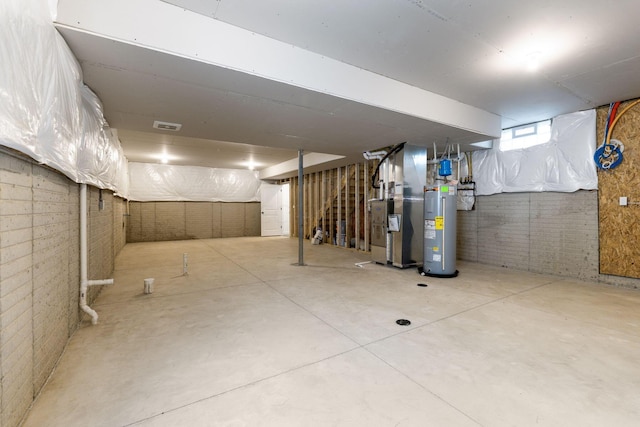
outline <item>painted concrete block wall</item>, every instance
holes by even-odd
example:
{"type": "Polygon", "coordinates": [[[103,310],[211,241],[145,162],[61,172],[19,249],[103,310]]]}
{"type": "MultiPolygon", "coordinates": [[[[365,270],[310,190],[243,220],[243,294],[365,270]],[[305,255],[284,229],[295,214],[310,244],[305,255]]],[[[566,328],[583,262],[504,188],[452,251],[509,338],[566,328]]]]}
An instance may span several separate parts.
{"type": "Polygon", "coordinates": [[[156,234],[156,203],[136,203],[130,202],[130,208],[131,214],[130,218],[131,222],[131,229],[127,236],[129,242],[134,241],[153,241],[156,234]],[[135,239],[134,236],[140,236],[140,239],[135,239]],[[139,206],[139,210],[135,209],[139,206]],[[145,236],[146,240],[142,238],[145,236]]]}
{"type": "Polygon", "coordinates": [[[185,204],[182,202],[164,202],[162,203],[156,203],[156,210],[155,214],[156,222],[156,235],[158,236],[158,240],[181,240],[186,234],[186,225],[185,204]]]}
{"type": "MultiPolygon", "coordinates": [[[[78,307],[79,277],[79,186],[51,169],[40,166],[22,156],[0,151],[0,378],[0,426],[13,427],[18,425],[54,367],[70,337],[80,324],[81,315],[78,307]]],[[[114,223],[115,209],[124,210],[124,202],[104,191],[105,208],[102,212],[97,209],[99,194],[98,189],[89,189],[89,275],[101,278],[112,277],[114,254],[125,243],[117,243],[114,223]]],[[[90,304],[99,291],[96,287],[89,298],[90,304]]],[[[119,232],[119,241],[125,242],[124,230],[119,232]]]]}
{"type": "MultiPolygon", "coordinates": [[[[88,279],[103,279],[110,278],[114,269],[114,243],[113,239],[114,233],[113,217],[114,203],[114,197],[109,191],[101,191],[95,188],[88,188],[88,195],[87,205],[88,213],[87,231],[88,245],[88,279]],[[103,202],[102,210],[100,207],[100,198],[103,202]]],[[[92,286],[90,290],[95,290],[92,286]]]]}
{"type": "MultiPolygon", "coordinates": [[[[213,237],[213,204],[205,202],[193,202],[185,205],[185,217],[189,219],[186,223],[186,234],[192,236],[196,239],[204,239],[213,237]]],[[[220,237],[219,235],[214,237],[220,237]]]]}
{"type": "Polygon", "coordinates": [[[127,242],[133,242],[199,239],[226,237],[260,236],[260,203],[170,202],[130,202],[127,229],[127,242]]]}
{"type": "Polygon", "coordinates": [[[529,245],[530,231],[529,222],[530,218],[529,203],[530,193],[505,194],[485,197],[479,205],[481,214],[478,218],[478,262],[490,264],[495,264],[510,268],[527,270],[529,266],[529,245]]]}
{"type": "Polygon", "coordinates": [[[245,226],[244,231],[245,235],[250,236],[261,236],[261,203],[250,203],[245,205],[245,226]]]}
{"type": "Polygon", "coordinates": [[[128,217],[127,214],[127,204],[126,200],[114,196],[110,193],[113,200],[113,258],[115,261],[115,258],[120,251],[126,244],[126,234],[128,217]]]}
{"type": "Polygon", "coordinates": [[[222,237],[231,237],[242,236],[244,233],[245,220],[244,209],[244,203],[224,203],[221,207],[221,216],[224,222],[221,226],[222,237]]]}
{"type": "MultiPolygon", "coordinates": [[[[80,254],[80,216],[79,212],[80,206],[80,186],[71,184],[69,188],[69,230],[68,259],[67,259],[69,275],[67,288],[68,288],[69,307],[68,314],[68,336],[70,337],[77,329],[81,316],[81,311],[76,308],[79,307],[79,294],[80,272],[79,264],[80,254]]],[[[93,298],[88,298],[88,302],[93,302],[93,298]]]]}
{"type": "Polygon", "coordinates": [[[4,427],[17,425],[31,403],[33,396],[33,283],[33,231],[32,173],[30,164],[12,157],[0,154],[0,344],[0,376],[2,383],[0,390],[0,424],[4,427]]]}
{"type": "Polygon", "coordinates": [[[468,261],[477,262],[478,254],[477,248],[478,244],[478,215],[476,211],[457,211],[457,227],[456,244],[457,258],[468,261]]]}
{"type": "Polygon", "coordinates": [[[597,192],[585,192],[573,193],[570,197],[562,193],[546,193],[532,194],[530,204],[532,213],[530,222],[531,234],[530,270],[541,273],[550,272],[556,274],[590,280],[599,279],[599,275],[598,257],[599,259],[597,192]]]}
{"type": "Polygon", "coordinates": [[[598,238],[597,193],[592,191],[579,191],[574,193],[507,193],[478,197],[474,211],[458,211],[458,231],[457,242],[459,259],[542,273],[553,274],[591,280],[598,280],[598,238]]]}
{"type": "Polygon", "coordinates": [[[69,281],[69,246],[70,184],[68,179],[48,169],[33,167],[33,175],[33,213],[32,217],[33,227],[32,253],[33,259],[32,282],[33,310],[33,389],[38,390],[42,387],[64,347],[69,336],[68,315],[70,308],[68,281],[69,281]]]}

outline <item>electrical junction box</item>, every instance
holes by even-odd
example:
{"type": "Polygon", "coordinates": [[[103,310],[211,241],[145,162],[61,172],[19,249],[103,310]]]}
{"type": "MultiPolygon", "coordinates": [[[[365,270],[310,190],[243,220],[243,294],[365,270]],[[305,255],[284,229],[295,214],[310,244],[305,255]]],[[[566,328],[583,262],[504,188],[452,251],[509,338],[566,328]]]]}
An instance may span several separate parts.
{"type": "Polygon", "coordinates": [[[626,206],[628,205],[628,201],[627,197],[620,197],[619,200],[619,205],[622,206],[626,206]]]}

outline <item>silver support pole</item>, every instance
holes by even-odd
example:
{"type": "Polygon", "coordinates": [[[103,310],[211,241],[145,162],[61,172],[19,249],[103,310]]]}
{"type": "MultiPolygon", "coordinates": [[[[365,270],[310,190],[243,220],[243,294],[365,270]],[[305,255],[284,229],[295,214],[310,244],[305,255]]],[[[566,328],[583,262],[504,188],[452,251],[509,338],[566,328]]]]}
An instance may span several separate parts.
{"type": "Polygon", "coordinates": [[[298,253],[298,266],[304,266],[303,253],[304,234],[303,227],[304,229],[303,208],[303,200],[304,196],[303,191],[304,184],[303,171],[303,150],[299,148],[298,153],[298,240],[299,244],[298,253]]]}

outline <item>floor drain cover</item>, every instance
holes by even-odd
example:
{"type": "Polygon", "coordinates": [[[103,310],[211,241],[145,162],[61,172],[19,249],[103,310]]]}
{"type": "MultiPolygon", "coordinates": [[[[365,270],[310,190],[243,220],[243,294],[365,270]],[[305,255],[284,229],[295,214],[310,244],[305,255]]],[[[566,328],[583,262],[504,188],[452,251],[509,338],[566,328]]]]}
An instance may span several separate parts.
{"type": "Polygon", "coordinates": [[[405,319],[398,319],[396,322],[398,325],[407,326],[411,324],[411,322],[409,320],[405,319]]]}
{"type": "Polygon", "coordinates": [[[422,287],[426,287],[429,286],[425,283],[418,283],[417,286],[422,287]]]}

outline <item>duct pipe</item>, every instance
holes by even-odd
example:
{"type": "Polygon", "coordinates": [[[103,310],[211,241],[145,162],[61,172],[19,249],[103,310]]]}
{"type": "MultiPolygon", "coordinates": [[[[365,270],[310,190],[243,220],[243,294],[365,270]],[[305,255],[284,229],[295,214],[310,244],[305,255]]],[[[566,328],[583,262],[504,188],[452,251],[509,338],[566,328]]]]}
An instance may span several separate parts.
{"type": "Polygon", "coordinates": [[[382,162],[380,165],[380,169],[382,169],[382,173],[380,174],[382,178],[382,183],[378,183],[378,189],[379,197],[378,195],[379,200],[384,200],[385,198],[385,188],[387,184],[384,181],[386,175],[387,160],[382,160],[382,162]]]}
{"type": "MultiPolygon", "coordinates": [[[[366,160],[373,160],[377,159],[381,162],[378,168],[384,169],[384,161],[388,153],[386,150],[380,150],[372,152],[368,151],[363,152],[363,155],[366,160]]],[[[378,198],[381,200],[384,198],[384,194],[383,185],[378,186],[379,194],[378,198]]],[[[378,183],[372,182],[372,185],[375,189],[377,184],[378,183]]],[[[384,176],[384,173],[381,173],[380,176],[384,176]]]]}
{"type": "Polygon", "coordinates": [[[389,199],[389,195],[391,174],[391,167],[390,158],[388,158],[384,160],[384,193],[383,197],[384,201],[389,199]]]}
{"type": "Polygon", "coordinates": [[[372,152],[366,151],[363,153],[363,157],[367,160],[371,160],[375,159],[382,160],[387,153],[387,151],[385,150],[379,150],[381,151],[376,151],[372,152]]]}
{"type": "Polygon", "coordinates": [[[81,281],[80,286],[80,307],[83,311],[91,316],[91,322],[93,325],[97,324],[98,314],[87,305],[87,290],[89,286],[100,285],[108,285],[113,284],[113,279],[95,280],[88,280],[87,265],[88,254],[87,243],[87,184],[81,184],[80,191],[80,277],[81,281]]]}
{"type": "MultiPolygon", "coordinates": [[[[395,185],[395,167],[392,172],[392,168],[391,161],[393,157],[395,164],[395,156],[396,152],[392,152],[393,156],[388,156],[384,161],[384,183],[380,186],[384,188],[384,192],[383,199],[387,201],[394,199],[390,199],[390,191],[391,177],[393,172],[394,178],[394,187],[395,185]]],[[[386,259],[387,263],[391,263],[393,260],[393,235],[389,232],[387,226],[386,243],[386,259]]],[[[394,212],[387,212],[387,224],[388,222],[388,216],[394,212]]],[[[395,187],[394,190],[395,193],[395,187]]]]}

